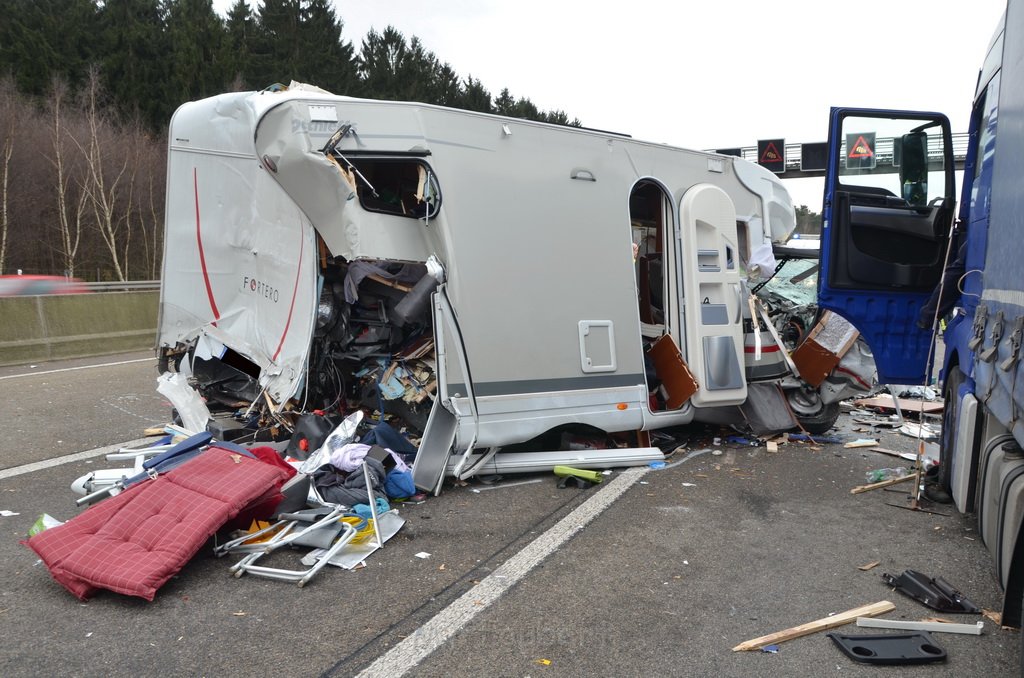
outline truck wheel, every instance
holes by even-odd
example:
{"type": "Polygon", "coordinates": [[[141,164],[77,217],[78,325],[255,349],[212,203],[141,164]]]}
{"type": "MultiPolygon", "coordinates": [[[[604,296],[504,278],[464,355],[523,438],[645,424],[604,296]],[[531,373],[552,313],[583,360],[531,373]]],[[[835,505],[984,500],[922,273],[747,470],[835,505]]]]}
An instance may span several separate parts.
{"type": "Polygon", "coordinates": [[[803,429],[808,433],[814,435],[824,434],[832,428],[839,417],[840,411],[839,402],[824,404],[816,414],[808,416],[797,416],[797,420],[803,429]]]}
{"type": "Polygon", "coordinates": [[[963,381],[963,375],[958,366],[954,365],[948,369],[943,391],[943,401],[945,405],[943,413],[942,430],[940,444],[939,466],[937,470],[937,484],[944,491],[948,493],[951,489],[951,462],[953,451],[955,447],[955,427],[960,415],[957,394],[963,381]]]}

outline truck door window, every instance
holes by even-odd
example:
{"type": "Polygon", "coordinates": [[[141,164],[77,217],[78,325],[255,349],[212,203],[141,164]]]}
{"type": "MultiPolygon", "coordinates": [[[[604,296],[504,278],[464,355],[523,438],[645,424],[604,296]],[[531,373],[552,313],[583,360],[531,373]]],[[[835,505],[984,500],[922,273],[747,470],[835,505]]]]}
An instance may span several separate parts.
{"type": "Polygon", "coordinates": [[[874,118],[851,116],[843,120],[838,173],[841,188],[853,194],[862,195],[865,202],[873,202],[888,207],[923,207],[949,196],[945,180],[944,131],[937,121],[924,119],[874,118]]]}
{"type": "Polygon", "coordinates": [[[848,289],[899,289],[929,292],[938,280],[955,204],[955,189],[949,121],[943,116],[932,113],[853,110],[839,113],[830,135],[830,208],[828,272],[828,287],[848,289]]]}

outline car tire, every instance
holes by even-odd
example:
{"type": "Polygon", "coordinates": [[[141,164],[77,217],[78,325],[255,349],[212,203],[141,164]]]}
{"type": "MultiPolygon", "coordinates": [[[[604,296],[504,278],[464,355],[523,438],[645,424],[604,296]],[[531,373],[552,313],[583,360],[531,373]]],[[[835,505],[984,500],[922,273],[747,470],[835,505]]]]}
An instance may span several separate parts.
{"type": "Polygon", "coordinates": [[[814,435],[818,435],[823,434],[833,428],[840,414],[840,407],[838,402],[825,404],[815,415],[807,416],[798,416],[797,420],[802,428],[808,433],[814,435]]]}
{"type": "Polygon", "coordinates": [[[951,463],[952,455],[955,445],[955,425],[960,415],[957,394],[963,381],[963,374],[960,370],[958,365],[953,365],[948,368],[943,391],[943,401],[945,405],[943,413],[942,430],[940,442],[939,463],[936,480],[939,487],[947,493],[951,490],[952,475],[951,463]]]}

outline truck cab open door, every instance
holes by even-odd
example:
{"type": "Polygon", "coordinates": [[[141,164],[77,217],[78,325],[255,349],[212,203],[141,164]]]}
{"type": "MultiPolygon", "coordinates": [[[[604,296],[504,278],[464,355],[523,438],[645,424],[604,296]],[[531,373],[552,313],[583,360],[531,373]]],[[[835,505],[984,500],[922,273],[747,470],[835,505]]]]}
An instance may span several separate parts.
{"type": "Polygon", "coordinates": [[[918,326],[920,310],[940,281],[955,207],[955,180],[949,119],[937,113],[833,108],[830,116],[829,165],[826,175],[819,283],[819,305],[843,316],[858,328],[874,354],[880,383],[924,384],[932,321],[927,319],[927,330],[918,326]]]}

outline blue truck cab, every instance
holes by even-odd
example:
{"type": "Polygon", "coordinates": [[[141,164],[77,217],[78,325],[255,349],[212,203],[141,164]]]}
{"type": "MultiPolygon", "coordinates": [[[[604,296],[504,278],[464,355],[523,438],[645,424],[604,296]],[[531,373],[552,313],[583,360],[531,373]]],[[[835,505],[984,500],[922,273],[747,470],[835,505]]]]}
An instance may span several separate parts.
{"type": "Polygon", "coordinates": [[[1024,378],[1020,347],[1024,338],[1024,87],[1024,0],[1009,0],[980,72],[972,110],[959,204],[956,199],[952,140],[948,119],[939,113],[867,109],[833,108],[830,116],[829,169],[826,178],[819,288],[820,306],[841,314],[859,328],[875,355],[880,383],[924,384],[935,360],[932,338],[943,323],[942,385],[945,402],[939,478],[960,512],[976,514],[980,536],[992,556],[1004,593],[1003,624],[1021,626],[1024,588],[1024,378]]]}

